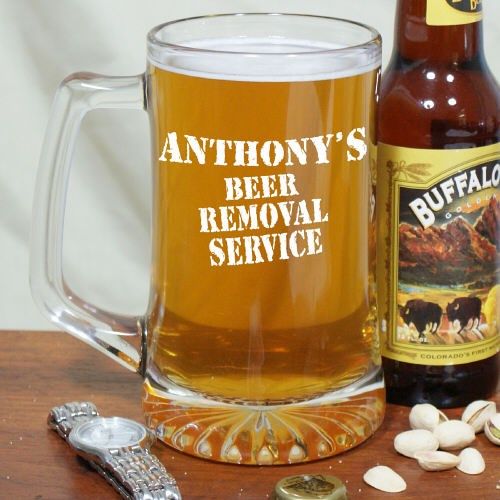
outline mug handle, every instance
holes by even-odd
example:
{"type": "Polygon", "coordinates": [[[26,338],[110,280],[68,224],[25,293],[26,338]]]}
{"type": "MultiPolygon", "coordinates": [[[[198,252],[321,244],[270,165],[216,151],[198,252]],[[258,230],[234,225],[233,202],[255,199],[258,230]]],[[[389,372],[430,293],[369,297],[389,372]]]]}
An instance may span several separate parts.
{"type": "Polygon", "coordinates": [[[88,73],[76,73],[69,76],[60,84],[54,100],[41,154],[37,177],[33,209],[31,242],[30,281],[33,298],[46,317],[62,329],[107,355],[129,369],[141,373],[144,367],[145,345],[145,326],[143,318],[116,314],[101,309],[87,302],[74,293],[63,278],[62,262],[64,216],[69,175],[77,135],[83,118],[89,110],[102,108],[146,109],[144,74],[134,76],[112,77],[88,73]],[[138,349],[121,337],[130,336],[137,338],[138,349]]]}

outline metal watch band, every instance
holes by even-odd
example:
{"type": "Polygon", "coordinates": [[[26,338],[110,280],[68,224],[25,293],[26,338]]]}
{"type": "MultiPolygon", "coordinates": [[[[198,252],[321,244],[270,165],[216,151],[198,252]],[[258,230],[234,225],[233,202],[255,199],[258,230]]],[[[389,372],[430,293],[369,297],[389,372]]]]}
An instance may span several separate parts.
{"type": "MultiPolygon", "coordinates": [[[[112,457],[107,462],[102,464],[95,461],[89,461],[90,465],[127,500],[181,500],[181,495],[174,478],[165,468],[158,458],[136,444],[135,446],[108,450],[112,457]]],[[[99,416],[96,406],[90,402],[70,402],[58,407],[54,407],[50,412],[47,420],[49,427],[57,431],[66,441],[72,429],[78,424],[99,416]]]]}
{"type": "Polygon", "coordinates": [[[49,427],[57,431],[59,435],[66,440],[72,429],[78,424],[99,416],[96,406],[90,402],[70,402],[61,406],[55,407],[50,411],[47,420],[49,427]]]}
{"type": "Polygon", "coordinates": [[[105,471],[114,479],[114,483],[117,483],[126,490],[127,498],[135,500],[180,500],[181,496],[174,478],[171,474],[169,474],[158,458],[139,446],[134,446],[117,449],[109,450],[112,456],[104,465],[105,471]]]}

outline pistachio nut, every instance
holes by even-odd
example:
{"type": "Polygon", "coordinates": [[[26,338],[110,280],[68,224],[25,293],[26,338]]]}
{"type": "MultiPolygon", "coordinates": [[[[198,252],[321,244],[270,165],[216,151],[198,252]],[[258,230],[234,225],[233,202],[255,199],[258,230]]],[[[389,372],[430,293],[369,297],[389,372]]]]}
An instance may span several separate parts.
{"type": "Polygon", "coordinates": [[[372,468],[365,472],[363,478],[366,483],[376,489],[386,492],[395,493],[400,492],[405,490],[407,486],[403,478],[393,470],[386,466],[380,465],[372,468]]]}
{"type": "Polygon", "coordinates": [[[410,427],[413,429],[423,429],[433,431],[440,422],[447,421],[448,419],[444,413],[431,404],[416,404],[412,409],[409,415],[410,427]]]}
{"type": "Polygon", "coordinates": [[[415,453],[415,458],[423,470],[430,471],[439,471],[451,469],[458,466],[460,462],[460,458],[459,457],[448,452],[440,451],[423,451],[415,453]]]}
{"type": "Polygon", "coordinates": [[[439,448],[443,450],[459,450],[465,448],[475,440],[475,432],[473,427],[465,422],[458,420],[449,420],[438,425],[434,431],[434,436],[439,440],[439,448]]]}
{"type": "Polygon", "coordinates": [[[474,448],[470,447],[462,450],[459,456],[460,462],[457,466],[457,469],[464,473],[473,475],[477,474],[481,474],[485,469],[485,462],[480,452],[474,448]]]}
{"type": "Polygon", "coordinates": [[[474,429],[476,433],[482,432],[485,424],[489,417],[496,413],[496,405],[494,402],[482,400],[471,402],[464,410],[461,420],[471,425],[474,429]]]}
{"type": "Polygon", "coordinates": [[[496,413],[496,414],[492,416],[486,421],[484,429],[486,437],[493,443],[496,445],[500,445],[500,413],[496,413]]]}
{"type": "Polygon", "coordinates": [[[398,453],[411,458],[414,458],[416,452],[423,451],[436,451],[439,447],[439,441],[429,430],[419,429],[406,431],[397,435],[394,440],[394,447],[398,453]]]}

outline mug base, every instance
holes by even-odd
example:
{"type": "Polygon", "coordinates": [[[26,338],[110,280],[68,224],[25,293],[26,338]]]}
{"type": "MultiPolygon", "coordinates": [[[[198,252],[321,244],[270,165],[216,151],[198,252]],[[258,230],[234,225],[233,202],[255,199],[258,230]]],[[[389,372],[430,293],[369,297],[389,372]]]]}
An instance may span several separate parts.
{"type": "Polygon", "coordinates": [[[143,407],[147,424],[164,443],[182,452],[198,457],[220,462],[250,465],[276,465],[306,462],[334,456],[360,444],[372,435],[382,423],[385,406],[385,393],[382,369],[377,366],[374,371],[351,385],[312,400],[275,405],[252,405],[220,402],[190,393],[186,394],[185,389],[174,387],[159,390],[152,380],[146,379],[144,386],[145,391],[143,407]]]}

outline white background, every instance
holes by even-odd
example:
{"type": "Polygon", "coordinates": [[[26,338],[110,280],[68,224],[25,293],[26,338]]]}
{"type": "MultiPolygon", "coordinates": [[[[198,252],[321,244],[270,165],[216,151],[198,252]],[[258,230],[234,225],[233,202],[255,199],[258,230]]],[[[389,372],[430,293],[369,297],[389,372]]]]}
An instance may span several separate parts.
{"type": "MultiPolygon", "coordinates": [[[[349,18],[373,25],[382,33],[384,41],[384,65],[388,59],[392,45],[393,20],[396,0],[34,0],[0,0],[0,98],[0,329],[51,329],[51,325],[41,316],[32,301],[28,281],[29,241],[32,196],[39,153],[53,95],[58,83],[68,74],[81,70],[120,75],[142,73],[145,65],[145,35],[151,27],[171,19],[220,12],[255,12],[274,11],[312,13],[349,18]]],[[[147,116],[141,111],[100,111],[88,115],[80,134],[71,178],[67,216],[64,262],[66,279],[77,293],[100,306],[128,314],[140,314],[146,308],[149,284],[149,218],[150,196],[149,142],[147,116]]],[[[500,76],[500,0],[484,0],[486,52],[495,76],[500,76]]]]}

